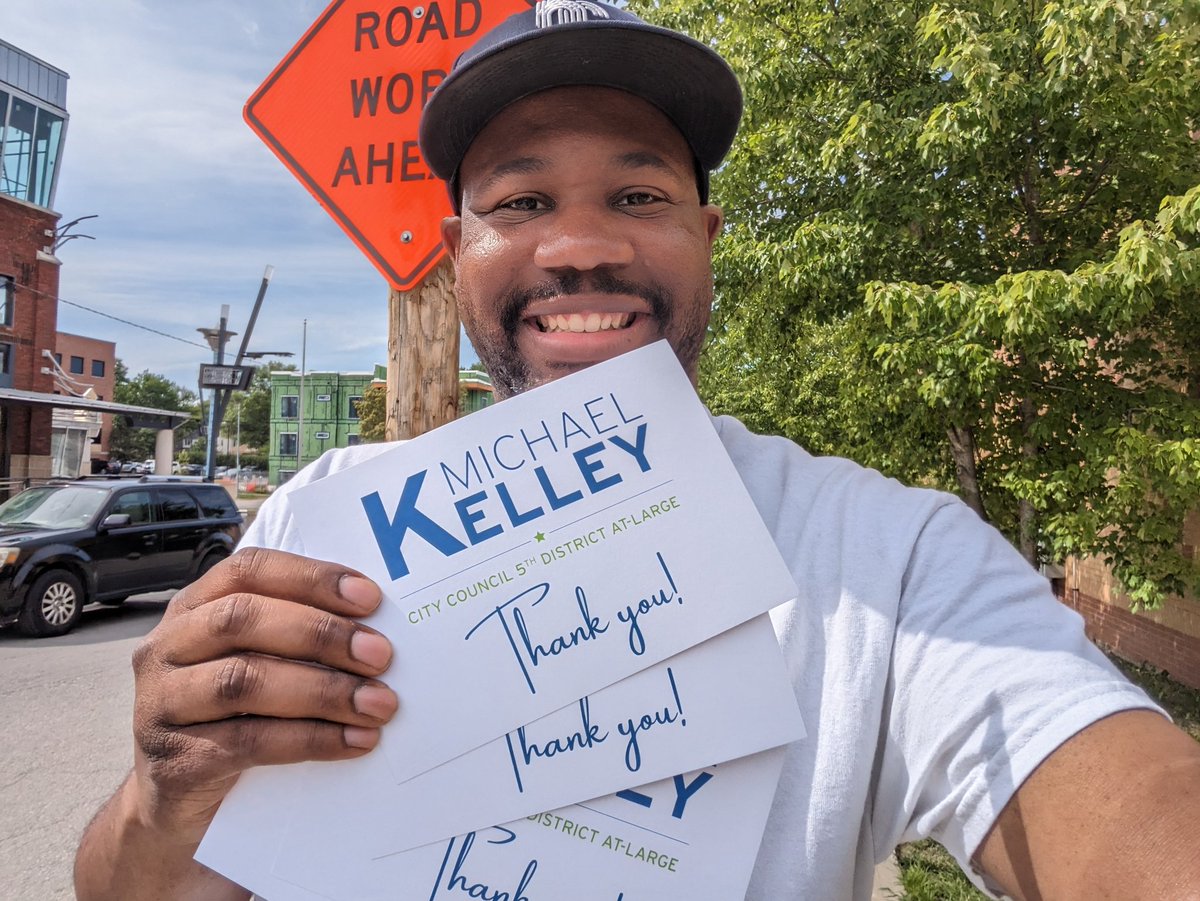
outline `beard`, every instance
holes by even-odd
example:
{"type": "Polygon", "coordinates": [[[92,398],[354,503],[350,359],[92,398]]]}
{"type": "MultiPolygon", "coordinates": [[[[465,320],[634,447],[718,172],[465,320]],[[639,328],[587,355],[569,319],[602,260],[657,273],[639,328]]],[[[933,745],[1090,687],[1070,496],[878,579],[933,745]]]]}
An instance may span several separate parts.
{"type": "MultiPolygon", "coordinates": [[[[500,398],[510,397],[583,367],[571,364],[559,364],[557,372],[535,377],[518,349],[518,337],[528,306],[536,301],[585,293],[609,294],[639,297],[648,304],[652,315],[659,326],[659,337],[669,337],[678,358],[690,375],[694,372],[706,331],[706,317],[680,317],[673,297],[662,285],[652,282],[642,284],[623,279],[606,270],[598,269],[587,273],[571,272],[524,289],[514,289],[499,299],[499,329],[483,329],[474,315],[463,314],[463,320],[475,348],[500,398]]],[[[476,309],[472,304],[464,304],[463,309],[476,309]]],[[[695,303],[694,309],[707,308],[695,303]]]]}

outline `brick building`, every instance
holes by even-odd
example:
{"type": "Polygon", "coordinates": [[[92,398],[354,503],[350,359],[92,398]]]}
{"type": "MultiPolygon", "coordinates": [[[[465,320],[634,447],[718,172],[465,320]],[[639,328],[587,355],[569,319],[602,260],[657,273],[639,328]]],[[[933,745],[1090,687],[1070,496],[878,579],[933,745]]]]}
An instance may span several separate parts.
{"type": "MultiPolygon", "coordinates": [[[[0,40],[0,388],[51,394],[55,383],[45,354],[52,354],[56,344],[59,262],[53,251],[59,214],[52,210],[67,121],[66,102],[67,74],[0,40]]],[[[51,474],[52,409],[6,401],[0,408],[0,480],[47,477],[51,474]]]]}
{"type": "MultiPolygon", "coordinates": [[[[57,332],[54,359],[58,385],[54,393],[77,395],[87,394],[100,401],[112,401],[115,389],[116,346],[114,342],[61,332],[57,332]]],[[[109,444],[112,432],[113,414],[100,414],[99,431],[90,441],[91,471],[101,472],[110,459],[109,444]]]]}
{"type": "MultiPolygon", "coordinates": [[[[1066,560],[1062,579],[1054,581],[1061,600],[1083,615],[1088,636],[1134,663],[1149,663],[1167,673],[1176,681],[1200,690],[1200,598],[1169,596],[1158,610],[1134,612],[1111,572],[1100,559],[1072,559],[1066,560]]],[[[1200,513],[1192,513],[1185,522],[1183,553],[1194,560],[1200,543],[1200,513]]]]}

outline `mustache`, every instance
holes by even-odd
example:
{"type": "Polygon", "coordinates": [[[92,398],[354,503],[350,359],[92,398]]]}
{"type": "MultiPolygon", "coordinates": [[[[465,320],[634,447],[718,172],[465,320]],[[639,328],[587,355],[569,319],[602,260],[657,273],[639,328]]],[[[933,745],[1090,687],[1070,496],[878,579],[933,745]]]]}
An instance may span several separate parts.
{"type": "Polygon", "coordinates": [[[638,283],[620,277],[611,272],[603,270],[594,270],[586,273],[572,271],[522,289],[514,289],[503,298],[500,321],[505,332],[510,335],[514,334],[529,305],[536,301],[588,293],[635,296],[645,300],[656,320],[666,323],[671,313],[670,297],[662,286],[652,283],[638,283]]]}

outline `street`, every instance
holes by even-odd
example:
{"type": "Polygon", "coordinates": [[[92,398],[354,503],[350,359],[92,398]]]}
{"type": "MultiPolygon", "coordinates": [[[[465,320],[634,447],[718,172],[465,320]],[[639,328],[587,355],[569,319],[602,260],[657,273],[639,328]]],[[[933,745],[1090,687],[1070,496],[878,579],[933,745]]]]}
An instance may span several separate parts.
{"type": "Polygon", "coordinates": [[[94,606],[86,610],[78,629],[63,637],[37,640],[23,638],[11,627],[0,628],[0,709],[3,719],[0,753],[5,772],[0,777],[0,892],[7,901],[54,901],[73,898],[71,869],[78,837],[102,801],[114,790],[131,766],[131,709],[133,686],[130,658],[136,643],[158,622],[172,591],[137,596],[118,608],[94,606]]]}

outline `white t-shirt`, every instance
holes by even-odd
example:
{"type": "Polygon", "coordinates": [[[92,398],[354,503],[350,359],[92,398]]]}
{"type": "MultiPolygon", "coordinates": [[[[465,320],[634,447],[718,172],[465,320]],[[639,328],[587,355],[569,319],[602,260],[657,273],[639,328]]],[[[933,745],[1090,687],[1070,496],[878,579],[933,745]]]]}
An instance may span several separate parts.
{"type": "MultiPolygon", "coordinates": [[[[1047,581],[1027,565],[1002,536],[951,495],[902,485],[844,459],[814,457],[786,439],[754,435],[733,418],[715,417],[714,425],[800,589],[799,599],[771,611],[809,735],[790,747],[747,897],[753,901],[859,901],[870,897],[874,867],[900,842],[932,835],[969,871],[969,859],[1016,788],[1056,747],[1089,724],[1120,710],[1154,706],[1086,640],[1079,616],[1052,598],[1047,581]]],[[[379,454],[390,445],[367,445],[328,452],[265,502],[242,544],[305,552],[285,499],[289,490],[379,454]]]]}

